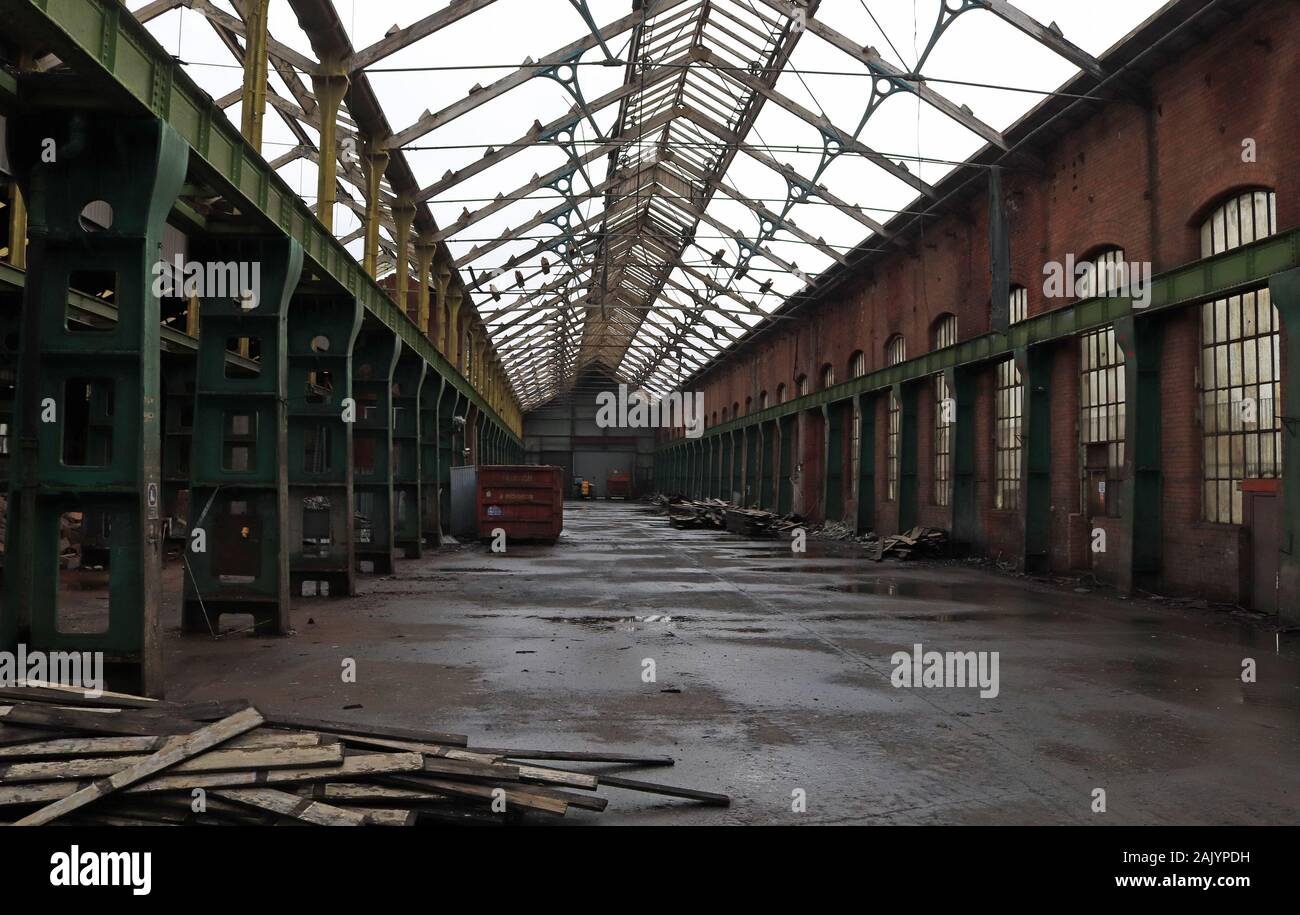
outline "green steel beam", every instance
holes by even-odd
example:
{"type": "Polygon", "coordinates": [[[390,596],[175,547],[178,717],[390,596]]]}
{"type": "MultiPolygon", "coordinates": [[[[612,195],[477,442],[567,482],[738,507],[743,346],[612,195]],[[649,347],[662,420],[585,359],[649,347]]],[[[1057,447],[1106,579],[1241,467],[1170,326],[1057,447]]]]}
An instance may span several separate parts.
{"type": "Polygon", "coordinates": [[[253,221],[278,228],[301,245],[310,270],[333,280],[463,394],[467,400],[504,429],[517,444],[523,443],[487,402],[439,352],[422,332],[318,219],[308,206],[243,137],[213,100],[118,0],[0,0],[0,18],[14,34],[27,35],[101,90],[109,100],[164,119],[191,147],[191,169],[253,221]]]}
{"type": "MultiPolygon", "coordinates": [[[[1148,308],[1136,308],[1131,297],[1110,297],[1085,300],[1035,316],[1011,326],[1006,335],[991,333],[947,347],[747,416],[710,427],[705,436],[726,434],[752,424],[774,420],[942,372],[947,369],[995,361],[1013,354],[1016,349],[1072,336],[1110,324],[1126,316],[1147,317],[1161,312],[1252,291],[1267,286],[1272,277],[1300,267],[1300,229],[1293,229],[1226,253],[1199,260],[1153,278],[1148,308]]],[[[660,445],[665,449],[682,446],[680,440],[660,445]]]]}

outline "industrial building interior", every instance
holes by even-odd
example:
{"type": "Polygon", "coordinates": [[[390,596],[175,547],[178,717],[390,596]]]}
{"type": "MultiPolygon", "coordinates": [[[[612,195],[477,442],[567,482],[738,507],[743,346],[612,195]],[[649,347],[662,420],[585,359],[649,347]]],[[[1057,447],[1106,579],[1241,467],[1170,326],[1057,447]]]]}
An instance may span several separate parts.
{"type": "Polygon", "coordinates": [[[1290,0],[189,0],[0,0],[0,473],[5,478],[0,626],[0,824],[1156,825],[1290,825],[1300,821],[1300,474],[1291,364],[1300,357],[1300,5],[1290,0]],[[52,675],[61,659],[80,659],[83,683],[52,675]]]}

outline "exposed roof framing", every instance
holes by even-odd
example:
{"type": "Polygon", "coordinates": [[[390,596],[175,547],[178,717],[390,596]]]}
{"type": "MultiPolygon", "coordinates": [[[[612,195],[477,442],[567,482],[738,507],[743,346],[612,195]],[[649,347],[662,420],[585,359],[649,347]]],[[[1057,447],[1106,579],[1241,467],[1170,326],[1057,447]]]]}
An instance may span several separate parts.
{"type": "MultiPolygon", "coordinates": [[[[995,17],[1081,69],[1083,79],[1107,80],[1107,70],[1050,24],[1043,25],[1005,0],[944,0],[907,69],[818,17],[823,0],[632,0],[607,24],[592,14],[593,0],[547,0],[547,14],[573,21],[572,40],[393,130],[366,73],[404,50],[506,6],[501,0],[456,0],[358,50],[330,0],[289,0],[314,54],[307,54],[269,37],[268,58],[291,97],[268,91],[268,104],[288,124],[297,144],[273,160],[277,167],[321,156],[311,140],[321,118],[312,80],[344,73],[349,81],[337,135],[367,140],[390,155],[381,192],[379,263],[395,265],[401,256],[394,208],[400,199],[416,206],[414,233],[437,246],[436,263],[478,314],[522,408],[534,408],[567,389],[592,368],[654,393],[668,393],[774,315],[788,295],[814,284],[821,269],[844,270],[854,252],[897,244],[879,209],[829,186],[833,166],[844,156],[931,208],[942,194],[894,152],[877,149],[863,137],[870,120],[892,96],[908,94],[1000,155],[1010,148],[1002,133],[944,94],[923,74],[933,51],[957,18],[969,13],[995,17]],[[406,152],[438,145],[439,132],[483,109],[500,111],[503,97],[538,78],[555,82],[573,105],[562,115],[503,131],[518,138],[422,184],[406,152]],[[841,124],[829,117],[790,59],[807,35],[841,68],[861,72],[861,110],[841,124]],[[464,198],[457,217],[435,224],[429,205],[455,199],[461,188],[488,181],[516,156],[541,149],[551,156],[529,181],[503,177],[496,196],[464,198]],[[818,138],[798,167],[785,161],[755,127],[765,109],[818,138]],[[802,219],[816,206],[849,227],[849,235],[828,239],[802,219]],[[785,197],[752,189],[742,175],[757,168],[785,197]],[[622,72],[620,85],[588,78],[596,73],[622,72]],[[519,202],[537,203],[535,215],[523,218],[519,202]]],[[[205,0],[156,0],[136,12],[146,21],[180,5],[202,12],[236,58],[242,58],[246,0],[228,0],[240,16],[232,16],[205,0]]],[[[358,161],[339,152],[338,202],[364,216],[365,172],[358,161]]],[[[864,23],[879,0],[862,0],[864,23]]],[[[226,107],[240,100],[238,91],[220,100],[226,107]]]]}

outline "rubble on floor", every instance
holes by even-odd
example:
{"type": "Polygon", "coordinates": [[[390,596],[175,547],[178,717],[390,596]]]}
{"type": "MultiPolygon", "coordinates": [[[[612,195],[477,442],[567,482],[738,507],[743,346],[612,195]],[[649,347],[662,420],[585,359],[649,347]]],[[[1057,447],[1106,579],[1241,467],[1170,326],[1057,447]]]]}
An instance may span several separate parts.
{"type": "Polygon", "coordinates": [[[718,529],[753,537],[767,537],[790,531],[804,526],[804,519],[794,514],[782,516],[764,510],[743,508],[719,499],[692,500],[676,496],[672,497],[659,495],[650,498],[651,502],[664,508],[671,526],[683,529],[692,528],[707,528],[718,529]]]}
{"type": "Polygon", "coordinates": [[[561,816],[572,809],[602,812],[610,801],[596,790],[611,787],[721,806],[730,804],[725,795],[552,765],[557,762],[673,766],[672,757],[548,749],[471,748],[463,735],[343,722],[320,721],[260,711],[245,701],[176,703],[117,693],[94,694],[61,685],[29,684],[0,690],[0,821],[18,825],[69,824],[92,825],[411,825],[424,822],[476,824],[507,822],[530,814],[561,816]]]}
{"type": "Polygon", "coordinates": [[[868,557],[875,561],[880,561],[889,556],[904,560],[916,557],[925,558],[936,558],[948,555],[949,540],[947,531],[939,528],[927,527],[914,527],[906,533],[896,534],[879,539],[868,551],[868,557]]]}

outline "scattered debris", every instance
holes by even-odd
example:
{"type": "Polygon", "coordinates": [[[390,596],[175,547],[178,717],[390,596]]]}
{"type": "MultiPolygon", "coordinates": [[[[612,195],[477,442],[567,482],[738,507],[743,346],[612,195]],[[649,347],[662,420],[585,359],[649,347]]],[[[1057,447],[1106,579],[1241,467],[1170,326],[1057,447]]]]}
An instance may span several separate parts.
{"type": "Polygon", "coordinates": [[[869,549],[868,556],[875,561],[880,561],[889,556],[905,560],[918,556],[926,558],[935,558],[947,555],[949,542],[947,531],[939,528],[925,527],[914,527],[905,534],[897,534],[879,539],[873,548],[869,549]]]}
{"type": "Polygon", "coordinates": [[[672,757],[579,751],[468,747],[464,735],[310,719],[261,712],[245,701],[176,703],[117,693],[92,694],[66,686],[30,683],[0,690],[0,821],[33,826],[53,822],[87,825],[271,825],[293,821],[319,825],[413,825],[419,822],[487,824],[534,813],[561,816],[572,808],[602,812],[609,800],[595,792],[603,786],[727,806],[728,796],[537,763],[554,762],[671,766],[672,757]]]}
{"type": "Polygon", "coordinates": [[[680,529],[697,528],[709,528],[729,531],[751,537],[769,537],[804,526],[804,518],[794,514],[782,516],[763,510],[742,508],[720,499],[692,500],[679,497],[660,496],[652,497],[651,501],[665,509],[670,524],[680,529]]]}

